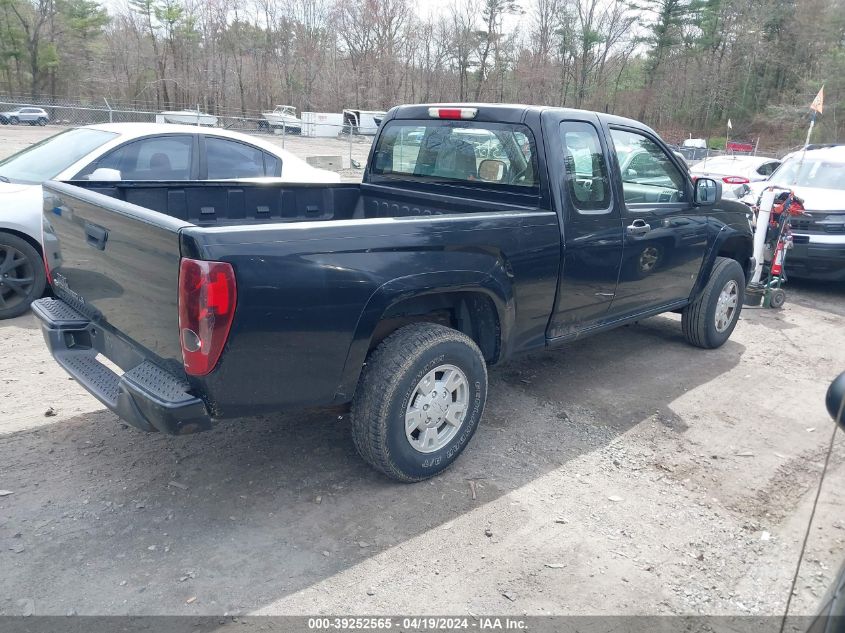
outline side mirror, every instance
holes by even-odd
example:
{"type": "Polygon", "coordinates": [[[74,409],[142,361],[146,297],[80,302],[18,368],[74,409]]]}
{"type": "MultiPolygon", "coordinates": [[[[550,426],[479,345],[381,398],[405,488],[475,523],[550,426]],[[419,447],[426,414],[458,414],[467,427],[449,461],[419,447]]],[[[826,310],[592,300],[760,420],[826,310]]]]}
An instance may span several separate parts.
{"type": "Polygon", "coordinates": [[[845,371],[830,384],[826,397],[826,407],[830,415],[841,427],[845,428],[845,413],[842,408],[845,408],[845,371]]]}
{"type": "Polygon", "coordinates": [[[122,176],[119,170],[108,168],[98,168],[88,176],[88,180],[92,181],[109,182],[122,180],[122,176]]]}
{"type": "Polygon", "coordinates": [[[480,162],[478,169],[479,180],[486,182],[501,182],[505,177],[507,166],[503,161],[494,159],[485,159],[480,162]]]}
{"type": "Polygon", "coordinates": [[[722,187],[721,182],[710,178],[702,178],[696,179],[694,187],[694,201],[696,205],[707,206],[715,204],[722,199],[722,187]]]}

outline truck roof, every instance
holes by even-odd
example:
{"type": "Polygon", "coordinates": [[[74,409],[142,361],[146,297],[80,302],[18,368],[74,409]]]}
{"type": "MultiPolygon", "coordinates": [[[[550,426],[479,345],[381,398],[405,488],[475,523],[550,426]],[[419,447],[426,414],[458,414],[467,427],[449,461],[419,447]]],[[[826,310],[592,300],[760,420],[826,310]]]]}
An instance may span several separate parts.
{"type": "Polygon", "coordinates": [[[491,103],[430,103],[426,104],[403,105],[392,108],[388,114],[387,118],[403,119],[429,119],[428,109],[433,107],[444,108],[478,108],[478,114],[474,120],[490,122],[510,122],[514,123],[523,122],[528,114],[532,112],[539,114],[550,112],[560,113],[563,117],[570,115],[582,116],[586,114],[595,115],[605,122],[646,129],[653,132],[650,127],[636,120],[611,114],[580,109],[536,105],[491,103]]]}

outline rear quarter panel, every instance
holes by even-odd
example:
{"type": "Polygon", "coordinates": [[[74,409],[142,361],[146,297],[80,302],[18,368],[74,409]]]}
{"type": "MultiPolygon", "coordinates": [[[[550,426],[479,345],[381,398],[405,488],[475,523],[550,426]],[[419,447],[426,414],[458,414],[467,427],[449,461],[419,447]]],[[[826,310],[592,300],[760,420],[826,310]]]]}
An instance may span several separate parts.
{"type": "Polygon", "coordinates": [[[39,243],[41,242],[42,206],[42,198],[41,185],[21,185],[5,183],[0,183],[0,230],[8,230],[25,235],[39,243]]]}
{"type": "Polygon", "coordinates": [[[201,384],[216,417],[229,417],[304,405],[326,405],[350,400],[375,327],[384,311],[394,302],[415,294],[479,289],[495,300],[508,340],[503,342],[509,353],[544,345],[546,325],[553,305],[559,262],[559,232],[556,215],[550,211],[478,213],[455,215],[320,222],[219,229],[186,228],[182,234],[182,255],[232,263],[238,284],[238,306],[228,342],[218,367],[201,384]]]}

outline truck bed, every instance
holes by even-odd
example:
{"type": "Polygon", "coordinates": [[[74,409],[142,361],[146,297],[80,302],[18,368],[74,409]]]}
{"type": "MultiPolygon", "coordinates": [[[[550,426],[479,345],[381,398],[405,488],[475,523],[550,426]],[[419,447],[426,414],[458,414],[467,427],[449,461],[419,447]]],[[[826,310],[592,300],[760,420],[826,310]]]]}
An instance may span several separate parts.
{"type": "Polygon", "coordinates": [[[87,328],[105,336],[88,350],[76,344],[79,354],[103,353],[128,372],[140,359],[127,354],[125,363],[112,350],[127,347],[190,386],[190,393],[202,398],[213,418],[277,411],[292,406],[348,403],[379,320],[405,297],[475,288],[497,303],[507,318],[500,325],[507,334],[507,347],[495,356],[543,345],[554,298],[560,259],[560,238],[557,215],[551,210],[367,184],[307,185],[240,183],[48,183],[44,184],[45,248],[55,295],[91,321],[87,328]],[[215,371],[201,380],[184,374],[179,339],[177,288],[180,258],[230,263],[237,279],[237,309],[226,347],[215,371]]]}
{"type": "Polygon", "coordinates": [[[306,185],[256,182],[240,183],[221,181],[173,181],[101,182],[73,181],[74,186],[107,196],[201,226],[252,224],[351,219],[355,213],[360,197],[360,184],[348,184],[306,185]]]}
{"type": "MultiPolygon", "coordinates": [[[[399,188],[357,183],[331,184],[304,184],[269,182],[184,181],[105,182],[72,181],[73,187],[101,194],[199,226],[228,226],[437,215],[447,213],[485,212],[490,210],[490,201],[460,199],[440,194],[427,194],[418,190],[406,192],[399,188]]],[[[500,204],[504,208],[519,208],[513,205],[500,204]]]]}

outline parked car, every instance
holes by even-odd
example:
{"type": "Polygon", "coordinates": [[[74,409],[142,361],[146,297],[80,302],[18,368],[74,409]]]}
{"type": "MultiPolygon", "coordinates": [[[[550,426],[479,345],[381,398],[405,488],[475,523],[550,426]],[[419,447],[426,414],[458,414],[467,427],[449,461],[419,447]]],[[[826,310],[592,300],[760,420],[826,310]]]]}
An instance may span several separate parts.
{"type": "Polygon", "coordinates": [[[766,181],[749,184],[749,192],[741,199],[750,206],[755,206],[765,188],[769,186],[789,187],[803,200],[806,215],[792,219],[793,235],[793,248],[788,252],[785,268],[786,275],[797,277],[833,281],[845,281],[845,144],[795,152],[785,157],[782,164],[766,181]]]}
{"type": "Polygon", "coordinates": [[[288,182],[330,183],[339,181],[339,174],[314,168],[272,143],[253,137],[223,130],[164,124],[122,123],[89,126],[67,130],[0,161],[0,263],[3,278],[0,282],[0,319],[16,316],[26,311],[31,301],[42,295],[46,279],[42,262],[41,237],[41,183],[49,179],[67,180],[92,179],[145,181],[152,180],[174,181],[260,178],[288,182]]]}
{"type": "Polygon", "coordinates": [[[32,304],[55,360],[104,404],[138,429],[178,434],[208,429],[217,420],[306,406],[351,405],[352,437],[362,458],[392,479],[415,482],[435,475],[454,462],[474,435],[487,400],[487,365],[502,362],[521,352],[554,346],[669,310],[681,312],[684,338],[695,347],[716,348],[727,342],[739,318],[747,275],[753,268],[751,232],[742,203],[720,200],[721,183],[704,177],[695,183],[653,130],[631,119],[577,110],[488,104],[473,106],[410,105],[391,109],[379,128],[361,184],[320,185],[136,182],[51,182],[44,185],[45,255],[55,296],[32,304]],[[645,149],[664,178],[622,180],[614,145],[645,149]],[[625,262],[670,238],[675,248],[646,271],[625,275],[625,262]],[[488,133],[496,138],[498,158],[479,158],[466,130],[488,133]],[[122,369],[119,375],[97,359],[100,353],[122,369]],[[571,148],[590,156],[576,165],[571,148]],[[407,133],[423,130],[421,142],[407,133]]]}
{"type": "Polygon", "coordinates": [[[774,172],[781,163],[779,159],[757,156],[749,156],[729,155],[705,159],[691,166],[690,173],[694,176],[704,176],[716,179],[720,179],[723,183],[723,196],[739,199],[748,192],[746,185],[752,182],[764,181],[774,172]]]}
{"type": "Polygon", "coordinates": [[[47,112],[41,108],[33,107],[21,107],[0,113],[0,124],[5,124],[16,125],[20,123],[27,123],[31,125],[39,125],[43,126],[47,124],[50,118],[47,112]]]}

